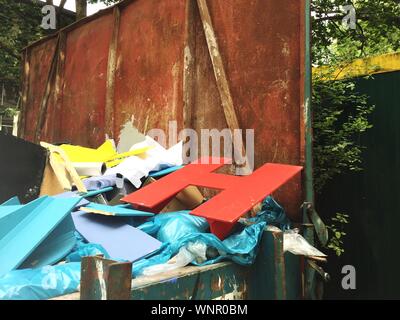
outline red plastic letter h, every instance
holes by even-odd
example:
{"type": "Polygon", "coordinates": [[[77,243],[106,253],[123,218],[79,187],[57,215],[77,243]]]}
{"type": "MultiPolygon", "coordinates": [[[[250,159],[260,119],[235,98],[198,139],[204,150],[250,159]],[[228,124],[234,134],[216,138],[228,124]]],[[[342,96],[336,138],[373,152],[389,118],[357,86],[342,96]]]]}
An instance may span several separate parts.
{"type": "Polygon", "coordinates": [[[303,167],[297,166],[267,163],[250,175],[241,177],[216,173],[212,172],[224,165],[223,159],[203,159],[198,163],[192,163],[177,171],[123,198],[123,201],[133,204],[136,208],[158,212],[178,193],[190,185],[222,190],[219,194],[191,211],[191,214],[206,218],[210,225],[211,232],[221,239],[225,238],[229,233],[238,219],[266,197],[276,190],[301,171],[303,167]]]}

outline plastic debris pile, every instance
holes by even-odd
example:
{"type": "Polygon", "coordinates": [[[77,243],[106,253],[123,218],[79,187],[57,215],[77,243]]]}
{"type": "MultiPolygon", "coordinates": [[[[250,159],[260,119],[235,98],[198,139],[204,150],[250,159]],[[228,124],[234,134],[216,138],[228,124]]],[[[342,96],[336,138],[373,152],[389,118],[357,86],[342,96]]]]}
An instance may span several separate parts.
{"type": "Polygon", "coordinates": [[[40,186],[32,187],[28,198],[26,190],[5,201],[0,207],[0,299],[46,299],[79,291],[82,257],[101,254],[113,260],[133,262],[132,276],[151,275],[183,267],[189,264],[200,265],[212,264],[224,260],[229,260],[242,265],[251,265],[256,258],[258,245],[266,225],[275,225],[283,230],[287,230],[288,250],[296,254],[307,254],[324,257],[323,253],[312,247],[298,234],[290,230],[290,223],[282,207],[270,197],[265,198],[259,211],[255,216],[239,219],[224,240],[210,232],[210,223],[206,218],[190,214],[192,210],[207,201],[196,186],[188,186],[163,204],[157,211],[152,212],[123,201],[125,197],[171,174],[183,169],[181,142],[167,150],[147,135],[142,141],[134,145],[128,150],[118,153],[113,141],[109,140],[96,149],[64,144],[57,146],[41,142],[42,147],[47,150],[47,157],[42,165],[38,164],[36,169],[41,178],[34,177],[35,183],[41,181],[40,186]]]}

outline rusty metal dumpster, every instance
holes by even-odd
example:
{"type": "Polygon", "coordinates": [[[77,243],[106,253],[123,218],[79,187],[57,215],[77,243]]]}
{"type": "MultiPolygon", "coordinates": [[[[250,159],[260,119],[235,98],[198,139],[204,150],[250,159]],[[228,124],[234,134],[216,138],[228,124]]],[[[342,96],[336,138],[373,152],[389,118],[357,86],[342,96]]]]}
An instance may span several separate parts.
{"type": "MultiPolygon", "coordinates": [[[[284,207],[292,220],[302,222],[313,201],[311,159],[309,28],[310,0],[251,0],[125,0],[116,5],[71,25],[54,34],[31,45],[24,50],[23,87],[19,136],[31,141],[67,142],[96,148],[107,136],[118,140],[123,125],[131,123],[144,133],[156,127],[168,131],[169,121],[176,121],[178,130],[188,128],[198,131],[202,129],[255,129],[255,169],[268,161],[305,166],[304,174],[273,194],[284,207]],[[304,201],[310,203],[305,210],[300,210],[304,201]]],[[[258,294],[250,293],[243,289],[244,297],[272,298],[303,297],[307,280],[302,276],[305,264],[280,253],[280,257],[265,263],[275,263],[276,273],[269,273],[256,264],[257,278],[267,277],[272,282],[277,281],[276,286],[270,286],[269,295],[259,287],[258,294]],[[284,260],[291,261],[280,270],[284,260]],[[285,272],[292,282],[285,282],[285,272]],[[297,273],[289,272],[288,269],[297,269],[297,273]],[[287,294],[292,289],[295,294],[287,294]]],[[[213,278],[223,269],[235,277],[250,272],[229,264],[224,264],[202,271],[188,272],[184,281],[197,281],[195,274],[213,278]]],[[[155,296],[151,283],[147,285],[133,297],[155,296]]],[[[206,296],[199,292],[197,297],[215,297],[212,280],[206,296]]],[[[236,284],[242,289],[253,277],[246,277],[246,282],[236,284]]],[[[188,297],[183,291],[174,293],[175,297],[188,297]]],[[[216,292],[222,296],[226,293],[221,285],[216,292]]],[[[275,245],[269,244],[267,252],[275,245]]],[[[158,285],[168,287],[168,282],[158,285]]]]}

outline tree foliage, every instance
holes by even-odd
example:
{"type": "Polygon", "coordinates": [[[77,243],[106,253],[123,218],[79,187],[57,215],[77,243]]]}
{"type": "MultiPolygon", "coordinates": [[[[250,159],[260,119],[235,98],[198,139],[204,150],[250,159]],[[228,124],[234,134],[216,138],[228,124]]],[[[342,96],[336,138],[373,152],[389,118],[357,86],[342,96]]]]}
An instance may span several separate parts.
{"type": "Polygon", "coordinates": [[[368,96],[357,93],[355,84],[353,80],[343,81],[333,81],[327,82],[316,78],[314,82],[313,95],[314,117],[313,125],[314,127],[314,172],[315,190],[317,193],[321,192],[328,181],[344,171],[358,171],[362,170],[362,163],[361,158],[363,146],[359,144],[358,136],[373,126],[368,121],[369,114],[373,111],[374,107],[368,103],[368,96]]]}
{"type": "MultiPolygon", "coordinates": [[[[400,0],[355,0],[351,1],[339,0],[312,0],[312,62],[314,66],[329,65],[331,71],[342,68],[357,58],[393,52],[400,50],[400,0]],[[352,4],[356,10],[356,29],[350,29],[342,24],[342,20],[345,15],[341,10],[340,5],[352,4]]],[[[369,121],[369,116],[373,111],[374,107],[369,102],[367,96],[357,92],[355,80],[327,81],[314,74],[313,79],[313,89],[314,173],[315,189],[317,193],[323,192],[325,185],[336,176],[344,172],[363,170],[362,157],[363,146],[359,142],[359,136],[372,127],[369,121]]],[[[327,248],[332,250],[338,257],[344,252],[343,239],[346,234],[344,230],[351,217],[345,214],[337,213],[329,222],[330,237],[327,248]]]]}
{"type": "Polygon", "coordinates": [[[43,35],[43,31],[40,27],[40,23],[42,18],[41,7],[36,3],[28,3],[21,1],[0,0],[0,81],[6,85],[18,87],[20,71],[20,53],[22,49],[30,43],[38,39],[43,35]]]}
{"type": "MultiPolygon", "coordinates": [[[[329,64],[332,70],[343,67],[356,58],[396,51],[400,49],[400,0],[355,0],[346,2],[342,0],[312,0],[313,15],[312,22],[312,61],[314,66],[329,64]],[[342,20],[346,14],[339,7],[346,4],[352,4],[356,10],[356,29],[350,29],[342,24],[342,20]]],[[[313,76],[314,152],[314,172],[315,188],[317,192],[321,192],[328,181],[337,175],[345,171],[357,171],[362,170],[361,156],[363,147],[358,142],[358,136],[372,127],[367,118],[374,108],[369,104],[368,97],[357,92],[354,79],[339,81],[329,81],[313,76]]]]}
{"type": "Polygon", "coordinates": [[[313,20],[312,18],[313,41],[313,63],[317,65],[326,64],[333,65],[343,62],[347,62],[355,58],[397,51],[400,49],[400,0],[312,0],[313,20]],[[349,29],[342,24],[342,19],[346,15],[340,8],[345,5],[353,5],[356,12],[356,29],[349,29]]]}
{"type": "MultiPolygon", "coordinates": [[[[36,0],[0,0],[0,83],[5,85],[8,92],[13,92],[17,96],[20,83],[21,61],[21,52],[24,47],[46,35],[53,31],[46,31],[40,27],[43,16],[41,10],[43,3],[36,0]]],[[[58,9],[57,27],[59,28],[74,21],[60,16],[58,9]]],[[[88,0],[89,3],[95,3],[102,2],[108,5],[118,2],[117,0],[88,0]]],[[[46,4],[52,4],[53,0],[47,0],[46,4]]],[[[60,6],[63,7],[66,1],[62,0],[60,6]]],[[[66,0],[70,2],[75,0],[66,0]]]]}
{"type": "Polygon", "coordinates": [[[345,214],[337,213],[336,213],[334,217],[331,218],[331,223],[328,227],[328,229],[331,233],[331,235],[329,243],[327,244],[327,248],[328,248],[334,251],[337,256],[339,256],[344,252],[343,245],[344,244],[343,239],[346,235],[346,232],[344,231],[345,227],[349,222],[349,216],[345,214]]]}

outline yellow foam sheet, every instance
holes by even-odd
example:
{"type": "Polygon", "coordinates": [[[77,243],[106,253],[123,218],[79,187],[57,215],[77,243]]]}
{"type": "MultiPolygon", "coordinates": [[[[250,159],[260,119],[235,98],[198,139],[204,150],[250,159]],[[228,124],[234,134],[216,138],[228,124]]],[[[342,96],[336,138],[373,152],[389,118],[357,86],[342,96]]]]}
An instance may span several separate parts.
{"type": "Polygon", "coordinates": [[[112,167],[118,164],[123,161],[125,157],[136,155],[143,154],[152,147],[144,147],[133,150],[125,153],[119,154],[117,152],[114,148],[113,144],[111,140],[106,140],[99,148],[95,149],[79,146],[65,144],[60,146],[64,151],[68,157],[71,162],[103,162],[107,164],[107,167],[112,167]]]}

